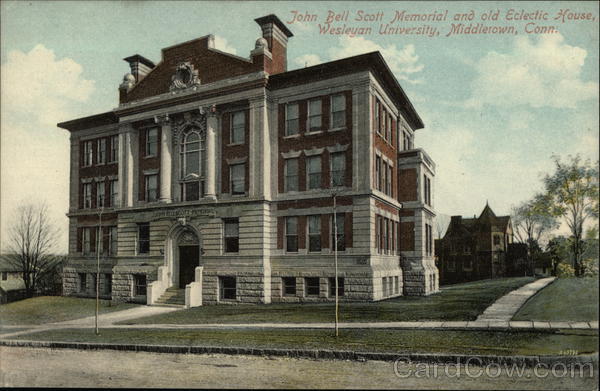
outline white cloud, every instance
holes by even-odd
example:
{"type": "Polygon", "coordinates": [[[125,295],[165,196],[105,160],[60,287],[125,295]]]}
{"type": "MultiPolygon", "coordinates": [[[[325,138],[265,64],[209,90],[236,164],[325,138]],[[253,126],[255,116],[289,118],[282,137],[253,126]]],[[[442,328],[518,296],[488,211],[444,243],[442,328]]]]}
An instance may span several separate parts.
{"type": "Polygon", "coordinates": [[[297,57],[294,59],[294,63],[298,65],[300,67],[310,66],[319,64],[323,62],[319,56],[315,54],[304,54],[304,55],[297,57]]]}
{"type": "Polygon", "coordinates": [[[329,54],[332,60],[339,59],[347,57],[375,51],[380,51],[387,63],[398,79],[413,83],[419,83],[423,81],[410,78],[415,74],[423,70],[424,65],[419,63],[419,58],[416,52],[414,45],[408,44],[401,48],[399,48],[394,44],[383,46],[362,37],[357,37],[341,36],[339,42],[339,46],[333,47],[329,49],[329,54]]]}
{"type": "Polygon", "coordinates": [[[215,48],[221,51],[232,54],[236,54],[237,50],[232,46],[230,46],[226,38],[222,37],[218,35],[214,35],[214,42],[215,48]]]}
{"type": "Polygon", "coordinates": [[[1,70],[2,100],[2,116],[25,114],[28,121],[37,121],[44,125],[55,126],[58,121],[65,118],[63,114],[72,103],[82,102],[86,101],[94,90],[94,81],[86,80],[82,77],[83,68],[70,58],[56,59],[54,52],[39,44],[27,53],[16,50],[9,52],[7,61],[3,64],[1,70]]]}
{"type": "Polygon", "coordinates": [[[587,53],[585,49],[568,45],[560,34],[543,35],[536,41],[522,36],[516,38],[514,46],[509,53],[490,52],[475,64],[475,68],[478,74],[472,83],[472,96],[466,103],[467,107],[479,107],[483,104],[506,106],[519,106],[526,105],[536,108],[546,107],[559,108],[575,108],[579,102],[598,97],[598,83],[581,81],[581,73],[587,53]]]}
{"type": "MultiPolygon", "coordinates": [[[[419,63],[419,59],[414,45],[408,44],[399,49],[394,43],[387,46],[382,46],[374,42],[363,37],[357,37],[341,36],[339,40],[338,46],[331,47],[328,51],[329,60],[334,60],[367,53],[375,51],[379,51],[383,56],[391,70],[399,80],[405,81],[412,84],[423,83],[422,79],[418,79],[412,78],[424,69],[424,65],[419,63]]],[[[319,56],[315,54],[305,54],[294,59],[294,63],[300,67],[308,66],[323,62],[319,56]]]]}
{"type": "Polygon", "coordinates": [[[63,234],[59,244],[61,250],[66,251],[67,239],[67,221],[65,214],[68,209],[69,136],[67,132],[56,127],[57,122],[74,117],[86,111],[85,104],[94,90],[94,81],[83,79],[83,66],[68,58],[57,59],[53,51],[41,45],[37,45],[30,52],[13,51],[9,52],[6,62],[1,65],[2,83],[1,98],[1,125],[0,130],[2,182],[0,197],[2,201],[0,209],[2,248],[5,247],[10,218],[17,206],[23,202],[47,202],[50,210],[50,216],[62,230],[63,234]]]}

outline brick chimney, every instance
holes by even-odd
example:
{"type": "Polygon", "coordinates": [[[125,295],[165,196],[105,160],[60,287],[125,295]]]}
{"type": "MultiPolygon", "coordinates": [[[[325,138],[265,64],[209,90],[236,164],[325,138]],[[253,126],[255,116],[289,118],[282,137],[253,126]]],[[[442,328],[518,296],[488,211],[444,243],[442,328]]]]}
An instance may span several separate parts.
{"type": "Polygon", "coordinates": [[[262,36],[267,41],[268,49],[272,56],[272,63],[270,71],[271,74],[281,73],[287,71],[287,45],[288,39],[294,35],[291,32],[279,18],[273,14],[254,19],[258,23],[262,30],[262,36]]]}
{"type": "Polygon", "coordinates": [[[136,83],[142,80],[155,66],[153,62],[138,54],[123,59],[128,62],[130,66],[131,72],[135,79],[136,83]]]}

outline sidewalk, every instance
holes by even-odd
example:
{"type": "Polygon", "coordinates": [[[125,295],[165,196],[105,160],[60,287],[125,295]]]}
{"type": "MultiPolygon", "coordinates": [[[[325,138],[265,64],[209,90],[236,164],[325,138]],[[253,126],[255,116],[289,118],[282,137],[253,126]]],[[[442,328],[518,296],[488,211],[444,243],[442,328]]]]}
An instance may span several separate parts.
{"type": "Polygon", "coordinates": [[[554,281],[556,277],[550,277],[537,280],[531,283],[525,285],[518,289],[514,290],[500,298],[484,311],[477,319],[477,321],[502,322],[509,322],[512,318],[525,303],[525,302],[539,291],[554,281]]]}

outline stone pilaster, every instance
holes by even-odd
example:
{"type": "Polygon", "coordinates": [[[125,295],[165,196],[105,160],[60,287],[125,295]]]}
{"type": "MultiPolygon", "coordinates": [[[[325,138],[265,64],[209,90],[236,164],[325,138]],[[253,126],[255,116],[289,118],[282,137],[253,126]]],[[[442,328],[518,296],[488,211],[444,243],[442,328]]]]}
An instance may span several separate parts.
{"type": "Polygon", "coordinates": [[[172,203],[172,197],[171,193],[172,185],[172,141],[171,122],[167,114],[160,116],[155,116],[155,122],[161,126],[161,146],[160,169],[160,202],[167,203],[172,203]]]}
{"type": "Polygon", "coordinates": [[[216,199],[216,132],[218,124],[217,114],[215,106],[211,106],[208,110],[205,110],[207,117],[206,140],[206,152],[207,156],[206,163],[206,182],[205,195],[207,198],[216,199]]]}
{"type": "Polygon", "coordinates": [[[133,206],[134,194],[134,190],[135,160],[137,145],[137,140],[134,129],[132,128],[131,124],[124,124],[120,126],[119,133],[119,194],[121,207],[129,207],[133,206]]]}

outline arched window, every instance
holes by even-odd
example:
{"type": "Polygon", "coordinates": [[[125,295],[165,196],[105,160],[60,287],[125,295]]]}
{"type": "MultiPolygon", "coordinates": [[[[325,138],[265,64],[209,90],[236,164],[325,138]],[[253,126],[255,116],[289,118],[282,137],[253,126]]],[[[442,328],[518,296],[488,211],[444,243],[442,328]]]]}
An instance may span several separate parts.
{"type": "Polygon", "coordinates": [[[196,130],[191,130],[183,135],[180,151],[181,174],[182,188],[181,186],[182,196],[182,200],[189,201],[198,200],[203,192],[203,162],[205,151],[205,141],[203,135],[196,130]]]}

